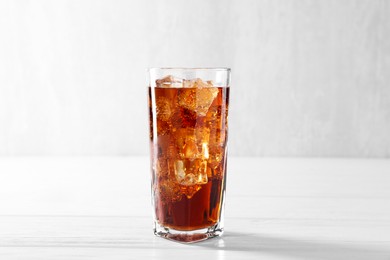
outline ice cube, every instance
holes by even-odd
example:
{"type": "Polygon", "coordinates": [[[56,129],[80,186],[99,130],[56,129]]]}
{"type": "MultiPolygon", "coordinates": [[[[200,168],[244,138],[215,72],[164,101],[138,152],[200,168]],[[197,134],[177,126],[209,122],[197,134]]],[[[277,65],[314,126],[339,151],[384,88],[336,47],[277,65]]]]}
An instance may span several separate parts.
{"type": "Polygon", "coordinates": [[[170,126],[168,122],[167,121],[157,120],[157,134],[159,137],[168,134],[170,130],[170,126]]]}
{"type": "Polygon", "coordinates": [[[220,164],[224,156],[223,153],[223,148],[219,148],[221,149],[212,149],[213,151],[210,156],[208,160],[208,165],[212,168],[214,169],[218,167],[220,164]]]}
{"type": "Polygon", "coordinates": [[[198,88],[202,88],[213,87],[213,86],[211,83],[210,85],[211,81],[209,81],[205,82],[198,78],[195,81],[196,87],[198,88]]]}
{"type": "Polygon", "coordinates": [[[195,126],[197,122],[197,117],[196,113],[190,110],[182,108],[178,108],[174,114],[173,114],[171,120],[174,127],[180,128],[195,127],[195,126]]]}
{"type": "Polygon", "coordinates": [[[226,142],[226,129],[221,129],[216,126],[216,128],[212,129],[210,133],[209,144],[210,147],[224,147],[226,142]]]}
{"type": "Polygon", "coordinates": [[[181,186],[181,190],[182,194],[183,194],[189,199],[191,199],[202,187],[201,185],[195,184],[197,185],[187,186],[181,186]]]}
{"type": "Polygon", "coordinates": [[[156,99],[156,107],[157,119],[164,121],[168,121],[170,118],[173,112],[173,110],[171,106],[171,103],[168,98],[167,98],[163,96],[158,96],[156,99]]]}
{"type": "Polygon", "coordinates": [[[175,174],[176,178],[179,183],[183,180],[184,180],[184,179],[186,175],[184,167],[184,164],[182,160],[177,160],[175,163],[175,174]]]}
{"type": "Polygon", "coordinates": [[[209,80],[209,81],[204,82],[202,79],[198,78],[194,79],[188,80],[183,80],[183,87],[186,88],[199,88],[214,87],[213,84],[213,82],[209,80]]]}
{"type": "Polygon", "coordinates": [[[175,135],[175,139],[176,145],[179,149],[179,154],[182,159],[191,159],[189,160],[198,159],[207,159],[209,156],[209,149],[208,145],[210,133],[210,131],[208,128],[200,127],[193,128],[189,127],[187,128],[183,128],[176,130],[175,135]]]}
{"type": "MultiPolygon", "coordinates": [[[[196,88],[184,88],[180,90],[178,98],[178,104],[182,107],[190,110],[196,113],[201,116],[205,116],[209,108],[214,100],[218,94],[218,88],[214,87],[198,87],[196,88]]],[[[195,85],[200,86],[199,83],[195,85]]]]}
{"type": "Polygon", "coordinates": [[[178,183],[185,186],[190,186],[198,184],[205,184],[208,182],[207,173],[207,161],[195,160],[196,161],[182,160],[177,160],[175,163],[175,176],[178,183]]]}
{"type": "Polygon", "coordinates": [[[187,138],[186,142],[183,147],[183,149],[182,156],[187,159],[193,159],[197,158],[199,153],[198,148],[195,142],[196,141],[191,138],[187,138]]]}
{"type": "Polygon", "coordinates": [[[210,129],[206,127],[196,127],[194,131],[195,133],[196,140],[199,147],[203,147],[203,144],[206,143],[206,145],[209,141],[210,135],[210,129]]]}
{"type": "Polygon", "coordinates": [[[186,88],[192,88],[196,87],[196,81],[194,80],[183,80],[183,87],[186,88]]]}
{"type": "Polygon", "coordinates": [[[174,77],[171,75],[169,75],[161,79],[156,80],[156,85],[157,87],[166,88],[179,87],[183,87],[183,80],[179,78],[174,77]]]}

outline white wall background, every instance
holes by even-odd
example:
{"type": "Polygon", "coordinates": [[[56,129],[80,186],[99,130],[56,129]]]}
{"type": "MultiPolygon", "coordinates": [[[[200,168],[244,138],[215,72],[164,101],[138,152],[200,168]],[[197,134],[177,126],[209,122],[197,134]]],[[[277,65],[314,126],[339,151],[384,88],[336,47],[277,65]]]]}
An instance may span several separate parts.
{"type": "Polygon", "coordinates": [[[234,155],[287,156],[335,156],[390,157],[390,0],[320,0],[316,1],[290,0],[251,1],[247,0],[223,1],[196,0],[186,1],[64,0],[51,1],[1,0],[0,5],[0,155],[143,155],[148,153],[145,76],[145,68],[152,66],[224,66],[233,68],[232,80],[230,126],[230,153],[234,155]]]}

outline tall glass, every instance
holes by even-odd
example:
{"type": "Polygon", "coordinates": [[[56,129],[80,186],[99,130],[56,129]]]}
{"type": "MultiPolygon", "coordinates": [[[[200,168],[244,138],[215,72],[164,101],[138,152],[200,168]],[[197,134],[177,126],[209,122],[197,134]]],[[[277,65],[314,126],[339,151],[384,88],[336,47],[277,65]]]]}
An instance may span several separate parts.
{"type": "Polygon", "coordinates": [[[152,198],[154,217],[154,231],[155,235],[177,241],[190,243],[221,235],[224,227],[223,222],[224,199],[226,182],[227,141],[230,69],[226,68],[154,68],[149,70],[149,83],[150,141],[152,181],[152,198]]]}

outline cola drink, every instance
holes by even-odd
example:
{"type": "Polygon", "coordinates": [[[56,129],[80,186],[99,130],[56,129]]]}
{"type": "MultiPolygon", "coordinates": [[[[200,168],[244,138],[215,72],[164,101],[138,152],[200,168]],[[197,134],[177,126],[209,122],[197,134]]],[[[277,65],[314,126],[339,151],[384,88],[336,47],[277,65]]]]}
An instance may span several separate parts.
{"type": "Polygon", "coordinates": [[[221,222],[226,181],[227,143],[229,92],[229,86],[217,86],[211,81],[205,81],[199,78],[191,79],[184,79],[167,76],[156,80],[154,87],[149,86],[149,107],[152,183],[152,193],[155,221],[155,234],[186,242],[200,240],[202,232],[204,239],[222,232],[223,227],[221,222]]]}

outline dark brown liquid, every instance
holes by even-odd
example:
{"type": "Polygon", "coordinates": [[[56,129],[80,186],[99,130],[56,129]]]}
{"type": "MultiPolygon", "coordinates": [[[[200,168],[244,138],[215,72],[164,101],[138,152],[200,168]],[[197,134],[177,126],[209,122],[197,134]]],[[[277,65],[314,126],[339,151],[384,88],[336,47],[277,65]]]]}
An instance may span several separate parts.
{"type": "Polygon", "coordinates": [[[227,117],[229,94],[229,88],[223,87],[213,88],[149,88],[150,128],[152,163],[152,185],[156,218],[160,225],[180,230],[192,230],[204,228],[214,225],[219,221],[220,217],[223,194],[225,187],[226,153],[227,127],[227,117]]]}

